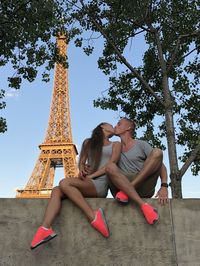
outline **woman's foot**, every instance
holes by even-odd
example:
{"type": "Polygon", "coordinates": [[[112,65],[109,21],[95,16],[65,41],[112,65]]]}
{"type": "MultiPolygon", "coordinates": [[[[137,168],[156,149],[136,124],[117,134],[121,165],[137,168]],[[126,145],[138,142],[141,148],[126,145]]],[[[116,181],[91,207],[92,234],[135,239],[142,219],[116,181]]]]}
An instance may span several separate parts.
{"type": "Polygon", "coordinates": [[[91,225],[105,237],[108,238],[109,236],[109,230],[106,220],[103,210],[103,209],[100,208],[96,211],[95,218],[91,223],[91,225]]]}
{"type": "Polygon", "coordinates": [[[46,242],[54,238],[57,234],[51,229],[47,229],[42,226],[40,226],[37,231],[31,243],[31,249],[33,249],[46,242]]]}

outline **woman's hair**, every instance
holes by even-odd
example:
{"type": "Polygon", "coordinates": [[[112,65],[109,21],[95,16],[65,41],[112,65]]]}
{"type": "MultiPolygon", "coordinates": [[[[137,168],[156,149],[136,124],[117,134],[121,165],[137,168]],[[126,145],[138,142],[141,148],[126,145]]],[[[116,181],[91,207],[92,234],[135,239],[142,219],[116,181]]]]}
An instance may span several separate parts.
{"type": "Polygon", "coordinates": [[[102,126],[103,125],[108,124],[104,122],[100,124],[95,128],[93,129],[91,137],[85,141],[84,141],[81,152],[80,156],[81,158],[81,155],[87,153],[91,160],[90,168],[92,169],[92,172],[95,172],[98,168],[101,158],[102,154],[102,150],[104,137],[102,126]]]}

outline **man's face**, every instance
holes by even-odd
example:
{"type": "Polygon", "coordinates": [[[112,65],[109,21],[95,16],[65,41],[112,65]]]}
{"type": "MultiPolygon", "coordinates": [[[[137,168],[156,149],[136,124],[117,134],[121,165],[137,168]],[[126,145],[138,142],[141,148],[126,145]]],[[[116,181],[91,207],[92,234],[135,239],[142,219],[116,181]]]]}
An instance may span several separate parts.
{"type": "Polygon", "coordinates": [[[102,128],[104,132],[104,135],[105,133],[108,137],[112,137],[114,134],[114,129],[112,125],[107,123],[103,125],[102,124],[102,128]]]}
{"type": "Polygon", "coordinates": [[[114,128],[115,135],[119,136],[121,135],[130,129],[130,125],[128,121],[125,119],[121,119],[114,128]]]}

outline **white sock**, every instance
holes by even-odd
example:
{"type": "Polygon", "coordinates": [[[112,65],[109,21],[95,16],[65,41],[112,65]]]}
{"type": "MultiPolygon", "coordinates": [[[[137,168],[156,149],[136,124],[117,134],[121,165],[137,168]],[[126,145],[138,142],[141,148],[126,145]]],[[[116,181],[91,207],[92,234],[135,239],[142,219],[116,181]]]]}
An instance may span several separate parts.
{"type": "Polygon", "coordinates": [[[50,229],[43,226],[41,227],[45,230],[49,230],[50,229]]]}

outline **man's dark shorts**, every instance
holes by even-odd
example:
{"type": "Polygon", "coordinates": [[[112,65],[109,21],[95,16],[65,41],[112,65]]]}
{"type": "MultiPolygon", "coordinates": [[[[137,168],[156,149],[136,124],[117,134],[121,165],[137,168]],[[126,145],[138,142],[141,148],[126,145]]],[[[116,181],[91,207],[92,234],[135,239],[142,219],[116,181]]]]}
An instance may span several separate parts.
{"type": "MultiPolygon", "coordinates": [[[[137,193],[143,198],[150,198],[154,195],[155,191],[155,188],[157,183],[158,177],[159,175],[156,173],[146,178],[136,189],[137,193]]],[[[125,175],[130,182],[134,180],[136,177],[138,173],[126,173],[121,171],[123,175],[125,175]]],[[[115,185],[111,183],[111,180],[109,184],[109,186],[112,194],[114,198],[116,194],[119,190],[115,185]]]]}

